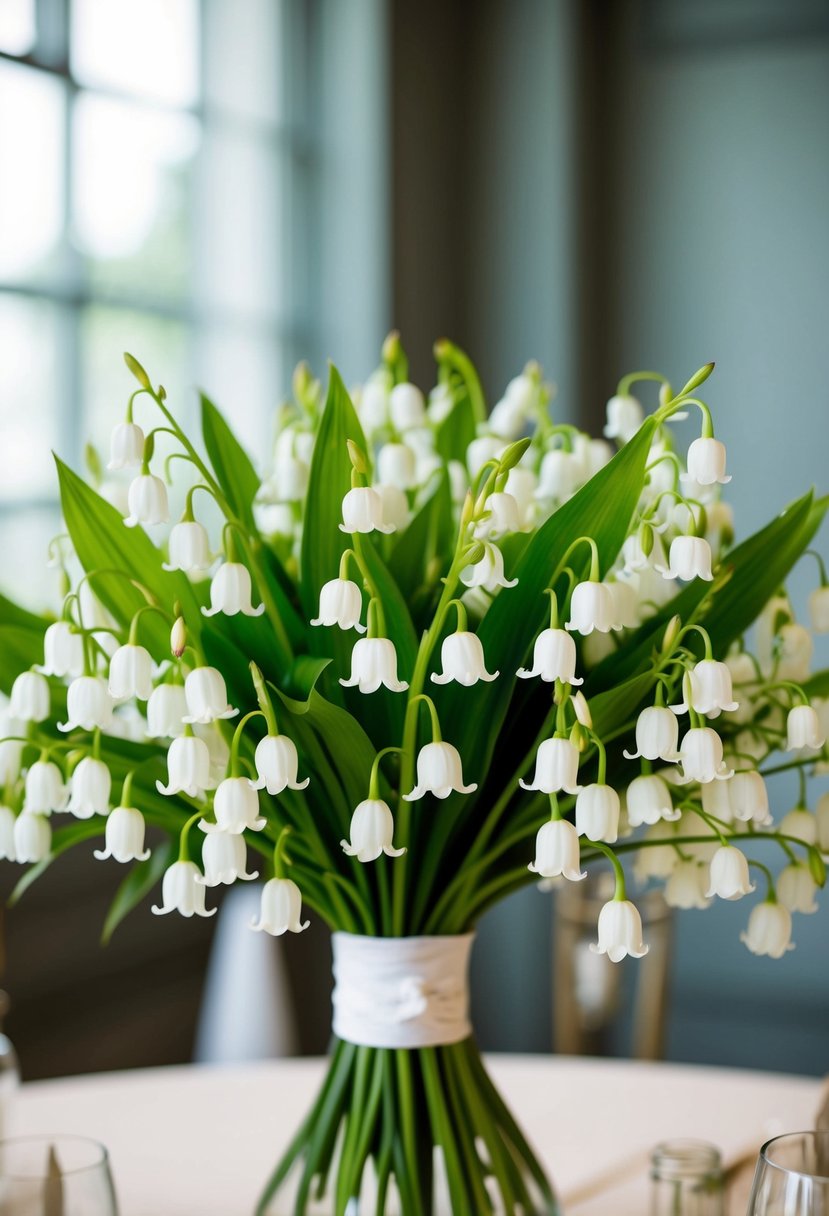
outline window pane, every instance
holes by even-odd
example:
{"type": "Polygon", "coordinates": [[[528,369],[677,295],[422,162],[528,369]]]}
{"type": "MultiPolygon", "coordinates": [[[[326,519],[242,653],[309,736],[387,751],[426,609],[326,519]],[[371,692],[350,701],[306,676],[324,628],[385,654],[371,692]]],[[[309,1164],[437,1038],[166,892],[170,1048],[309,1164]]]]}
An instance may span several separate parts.
{"type": "Polygon", "coordinates": [[[2,335],[3,355],[0,364],[0,502],[8,502],[57,497],[57,487],[51,450],[60,446],[59,417],[62,407],[58,369],[59,331],[59,314],[56,308],[45,302],[22,299],[0,293],[0,331],[2,335]]]}
{"type": "Polygon", "coordinates": [[[282,239],[283,221],[282,217],[284,160],[268,141],[236,133],[232,136],[215,130],[205,132],[200,169],[200,224],[197,240],[201,254],[196,261],[196,295],[208,308],[275,319],[283,297],[284,264],[282,239]]]}
{"type": "Polygon", "coordinates": [[[34,610],[55,609],[59,604],[59,573],[48,565],[48,544],[61,530],[60,511],[56,502],[52,507],[0,511],[0,551],[3,555],[3,561],[0,565],[0,591],[24,606],[34,610]]]}
{"type": "MultiPolygon", "coordinates": [[[[81,351],[84,392],[83,441],[91,441],[103,456],[108,453],[111,430],[121,420],[129,396],[137,386],[124,364],[122,354],[128,350],[142,363],[154,384],[162,383],[167,391],[170,409],[185,428],[192,427],[195,417],[195,396],[189,364],[187,331],[184,324],[130,310],[93,305],[84,309],[81,321],[81,351]]],[[[148,430],[155,425],[163,424],[163,417],[153,403],[142,397],[136,401],[136,420],[148,430]]]]}
{"type": "Polygon", "coordinates": [[[207,329],[200,337],[197,356],[198,382],[223,412],[240,440],[254,459],[260,469],[269,463],[277,407],[286,395],[288,376],[279,346],[275,340],[216,327],[207,329]]]}
{"type": "Polygon", "coordinates": [[[144,291],[154,296],[183,295],[187,289],[190,257],[189,217],[191,196],[191,168],[199,137],[198,121],[186,114],[169,114],[92,94],[81,94],[74,109],[75,134],[73,176],[74,232],[79,249],[89,257],[91,282],[96,286],[144,291]]]}
{"type": "Polygon", "coordinates": [[[36,35],[35,0],[3,0],[0,4],[0,50],[15,55],[25,55],[33,49],[36,35]]]}
{"type": "Polygon", "coordinates": [[[274,123],[282,118],[285,92],[284,69],[284,0],[248,0],[243,4],[234,5],[226,0],[206,0],[204,12],[205,68],[205,102],[239,117],[274,123]]]}
{"type": "Polygon", "coordinates": [[[72,72],[82,84],[127,93],[177,106],[191,106],[198,100],[198,69],[199,47],[198,0],[72,0],[70,44],[72,72]]]}
{"type": "Polygon", "coordinates": [[[0,63],[0,161],[3,177],[3,188],[0,192],[0,279],[38,278],[55,269],[63,221],[64,167],[63,135],[64,125],[64,95],[61,83],[38,71],[17,64],[0,63]]]}

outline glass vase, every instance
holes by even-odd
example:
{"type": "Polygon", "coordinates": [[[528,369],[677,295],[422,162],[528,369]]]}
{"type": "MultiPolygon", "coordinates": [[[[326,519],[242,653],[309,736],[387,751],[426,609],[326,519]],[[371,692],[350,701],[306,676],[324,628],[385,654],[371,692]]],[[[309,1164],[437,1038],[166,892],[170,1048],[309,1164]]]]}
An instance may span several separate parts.
{"type": "Polygon", "coordinates": [[[410,1049],[372,1048],[336,1039],[326,1078],[310,1111],[267,1184],[257,1208],[257,1216],[465,1216],[486,1212],[498,1216],[559,1216],[560,1210],[544,1171],[488,1075],[474,1041],[470,1038],[447,1046],[410,1049]]]}

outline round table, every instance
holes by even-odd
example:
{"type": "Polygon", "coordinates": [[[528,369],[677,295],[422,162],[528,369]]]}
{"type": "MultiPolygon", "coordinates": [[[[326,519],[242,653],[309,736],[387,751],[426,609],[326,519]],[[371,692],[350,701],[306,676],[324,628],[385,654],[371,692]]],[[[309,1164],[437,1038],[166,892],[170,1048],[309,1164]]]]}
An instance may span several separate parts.
{"type": "MultiPolygon", "coordinates": [[[[13,1128],[16,1133],[76,1133],[96,1138],[109,1146],[122,1216],[250,1216],[261,1185],[310,1101],[324,1069],[321,1060],[283,1059],[239,1066],[186,1066],[69,1078],[23,1085],[17,1102],[13,1128]]],[[[490,1056],[491,1073],[549,1168],[566,1211],[582,1216],[641,1216],[647,1209],[647,1157],[654,1143],[674,1136],[695,1136],[720,1146],[727,1165],[738,1157],[753,1156],[764,1139],[781,1132],[812,1126],[821,1091],[819,1081],[776,1074],[623,1061],[521,1056],[490,1056]]],[[[733,1200],[732,1211],[745,1213],[745,1193],[733,1200]]]]}

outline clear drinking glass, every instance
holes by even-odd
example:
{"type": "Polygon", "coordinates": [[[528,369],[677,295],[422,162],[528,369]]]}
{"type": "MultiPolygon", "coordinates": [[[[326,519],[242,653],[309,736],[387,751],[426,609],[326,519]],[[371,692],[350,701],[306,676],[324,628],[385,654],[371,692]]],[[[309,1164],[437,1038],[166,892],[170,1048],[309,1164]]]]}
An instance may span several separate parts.
{"type": "Polygon", "coordinates": [[[651,1216],[723,1216],[724,1204],[722,1171],[720,1155],[716,1147],[708,1143],[691,1139],[678,1139],[660,1144],[654,1149],[651,1160],[651,1216]]]}
{"type": "Polygon", "coordinates": [[[829,1137],[826,1133],[802,1132],[783,1135],[767,1142],[761,1150],[755,1174],[747,1216],[829,1216],[829,1137]]]}
{"type": "Polygon", "coordinates": [[[95,1141],[77,1136],[57,1136],[43,1135],[16,1138],[0,1142],[0,1216],[119,1216],[106,1148],[95,1141]]]}

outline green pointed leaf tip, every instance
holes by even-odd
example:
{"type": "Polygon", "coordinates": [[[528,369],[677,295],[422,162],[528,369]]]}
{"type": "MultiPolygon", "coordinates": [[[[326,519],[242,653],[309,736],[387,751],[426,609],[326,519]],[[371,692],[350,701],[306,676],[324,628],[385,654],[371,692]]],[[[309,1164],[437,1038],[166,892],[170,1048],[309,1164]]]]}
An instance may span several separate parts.
{"type": "Polygon", "coordinates": [[[142,365],[128,352],[124,352],[124,362],[129,370],[143,388],[151,391],[152,386],[148,375],[142,365]]]}
{"type": "Polygon", "coordinates": [[[715,364],[713,361],[706,364],[695,373],[684,386],[678,395],[681,396],[692,393],[698,387],[707,380],[714,370],[715,364]]]}

